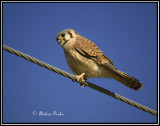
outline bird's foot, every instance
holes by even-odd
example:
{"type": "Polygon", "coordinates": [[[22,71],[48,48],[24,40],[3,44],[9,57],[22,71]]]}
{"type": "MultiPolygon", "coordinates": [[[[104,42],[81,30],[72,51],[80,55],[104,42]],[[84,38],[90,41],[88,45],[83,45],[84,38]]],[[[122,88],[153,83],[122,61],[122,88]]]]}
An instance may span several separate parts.
{"type": "Polygon", "coordinates": [[[83,83],[81,84],[80,84],[83,88],[87,85],[83,83]]]}
{"type": "Polygon", "coordinates": [[[87,85],[83,83],[88,79],[86,77],[85,79],[85,75],[84,77],[85,73],[80,74],[82,75],[76,75],[78,83],[79,81],[81,85],[83,88],[87,85]]]}
{"type": "Polygon", "coordinates": [[[80,74],[82,75],[76,75],[77,79],[77,81],[82,82],[86,81],[85,80],[84,77],[85,73],[80,74]]]}

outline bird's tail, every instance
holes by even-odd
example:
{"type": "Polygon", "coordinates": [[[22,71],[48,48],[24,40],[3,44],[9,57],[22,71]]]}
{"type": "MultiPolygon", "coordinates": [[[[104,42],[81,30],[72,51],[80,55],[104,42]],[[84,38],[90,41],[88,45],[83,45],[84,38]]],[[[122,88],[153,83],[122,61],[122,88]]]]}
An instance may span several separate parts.
{"type": "Polygon", "coordinates": [[[143,86],[143,84],[142,84],[136,79],[130,76],[125,73],[118,70],[117,69],[118,72],[121,76],[115,78],[115,79],[128,87],[133,89],[136,90],[140,90],[143,86]]]}

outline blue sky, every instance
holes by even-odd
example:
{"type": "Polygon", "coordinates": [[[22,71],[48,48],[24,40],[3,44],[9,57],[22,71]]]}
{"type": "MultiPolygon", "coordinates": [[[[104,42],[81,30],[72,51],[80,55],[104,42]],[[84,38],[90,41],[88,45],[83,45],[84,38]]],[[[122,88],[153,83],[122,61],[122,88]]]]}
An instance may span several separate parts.
{"type": "MultiPolygon", "coordinates": [[[[49,64],[71,73],[72,73],[66,62],[63,51],[56,41],[56,37],[59,32],[65,29],[74,29],[81,35],[86,37],[94,42],[114,63],[115,67],[138,79],[144,86],[141,91],[135,91],[112,79],[102,79],[96,78],[87,80],[100,86],[130,99],[155,110],[157,110],[157,29],[157,3],[3,3],[3,44],[25,53],[49,64]]],[[[14,55],[3,50],[3,122],[10,123],[95,123],[157,123],[157,117],[124,103],[120,101],[89,88],[90,87],[82,88],[78,83],[73,82],[69,79],[48,70],[14,55]],[[52,115],[43,116],[39,115],[40,112],[47,113],[52,115]],[[53,115],[54,112],[61,114],[60,116],[53,115]]]]}

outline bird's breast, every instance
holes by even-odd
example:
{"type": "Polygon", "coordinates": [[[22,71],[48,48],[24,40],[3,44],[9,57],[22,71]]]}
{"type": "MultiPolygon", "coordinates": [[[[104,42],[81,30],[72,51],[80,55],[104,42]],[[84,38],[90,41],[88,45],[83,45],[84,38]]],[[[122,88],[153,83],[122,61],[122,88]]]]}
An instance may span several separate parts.
{"type": "Polygon", "coordinates": [[[77,52],[75,51],[71,51],[70,49],[70,52],[64,50],[65,56],[68,64],[73,73],[77,74],[75,75],[81,75],[79,74],[85,73],[85,76],[89,78],[99,77],[101,76],[101,72],[97,63],[94,61],[85,57],[84,57],[77,52]]]}

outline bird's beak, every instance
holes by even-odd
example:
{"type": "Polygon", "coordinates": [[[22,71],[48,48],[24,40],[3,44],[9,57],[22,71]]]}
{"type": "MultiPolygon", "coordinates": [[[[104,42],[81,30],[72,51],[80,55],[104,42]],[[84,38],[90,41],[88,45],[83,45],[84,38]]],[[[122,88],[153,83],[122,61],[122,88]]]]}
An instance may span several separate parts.
{"type": "Polygon", "coordinates": [[[57,36],[56,40],[58,43],[59,45],[61,43],[60,36],[57,36]]]}

